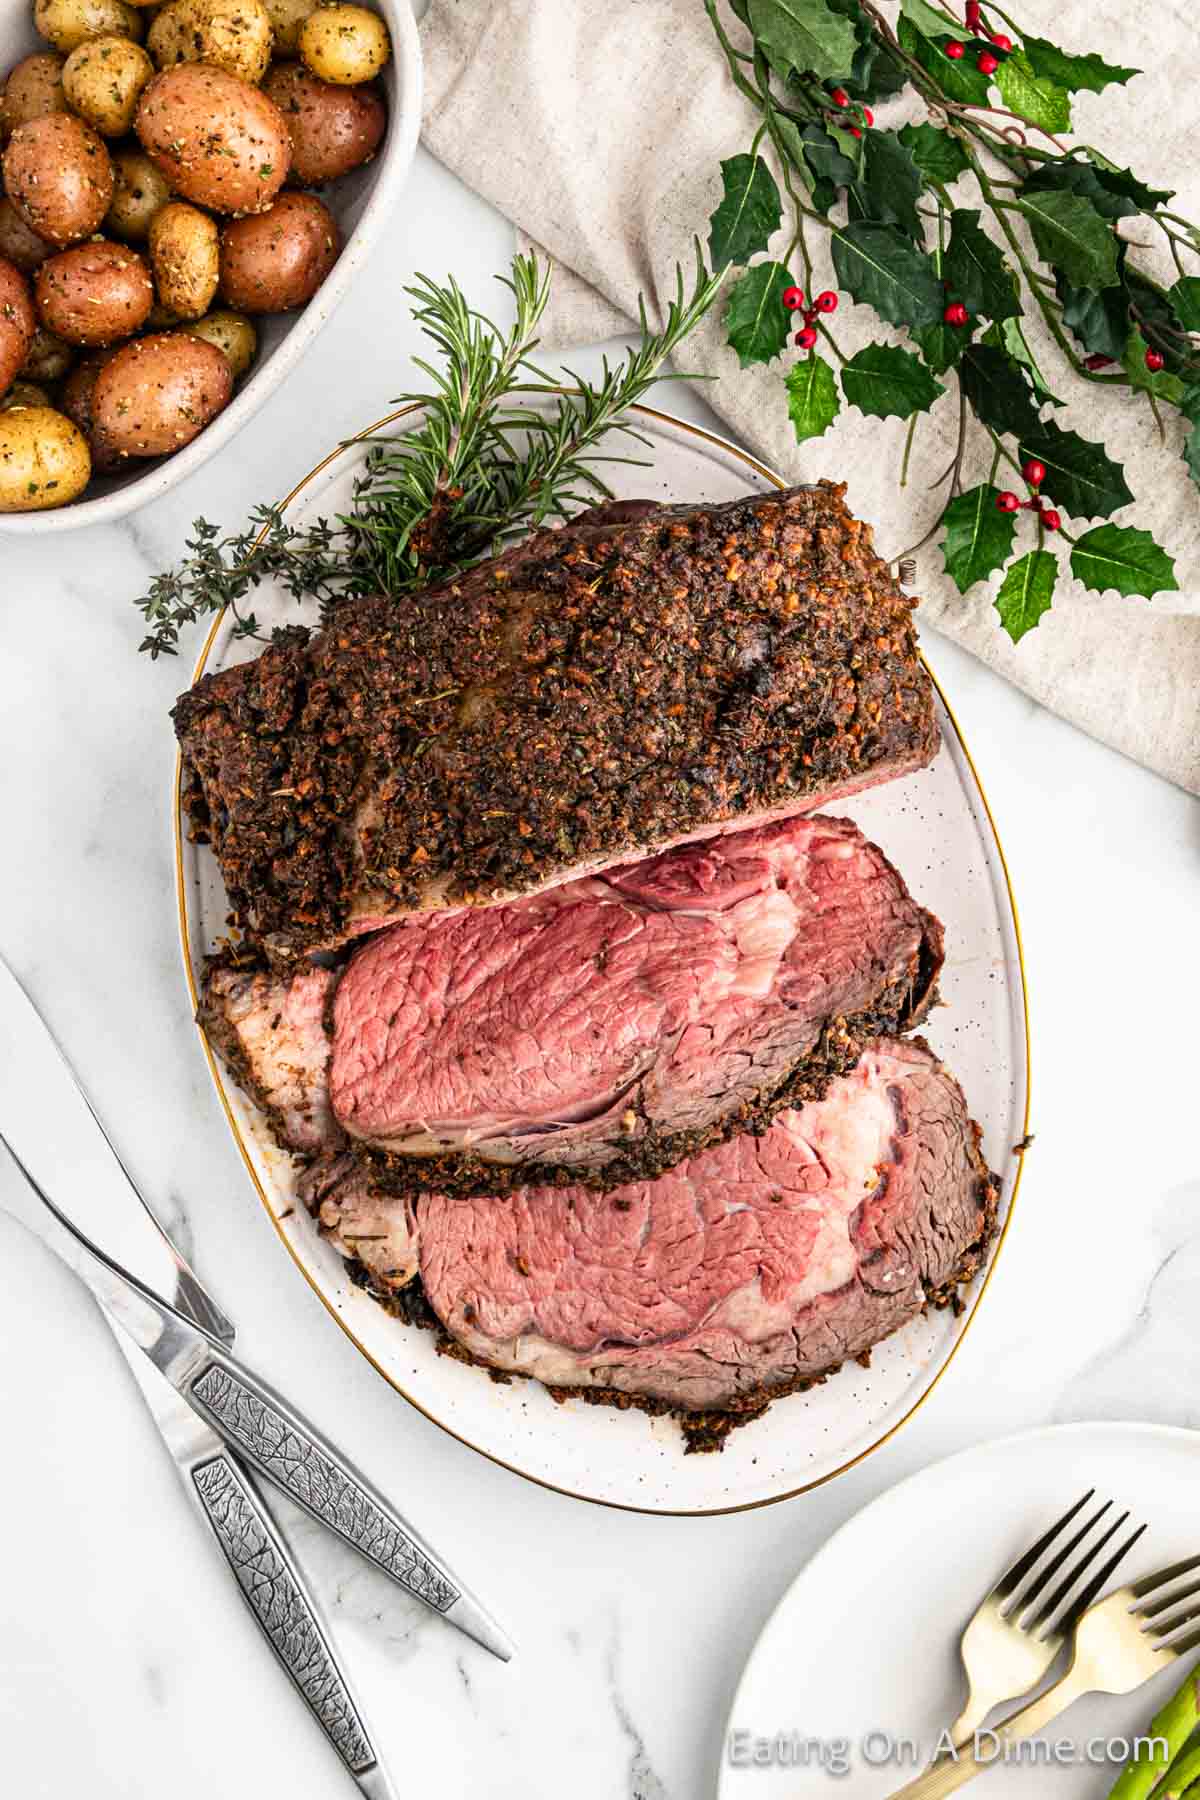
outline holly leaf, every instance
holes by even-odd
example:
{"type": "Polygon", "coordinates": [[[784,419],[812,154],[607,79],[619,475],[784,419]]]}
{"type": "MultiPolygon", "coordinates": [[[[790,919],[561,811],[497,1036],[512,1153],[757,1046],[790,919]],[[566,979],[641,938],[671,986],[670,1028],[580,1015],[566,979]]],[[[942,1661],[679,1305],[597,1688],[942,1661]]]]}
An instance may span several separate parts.
{"type": "Polygon", "coordinates": [[[1038,402],[1059,405],[1064,404],[1048,387],[1024,335],[1020,318],[1016,317],[990,325],[979,340],[982,344],[1004,351],[1025,369],[1038,402]]]}
{"type": "Polygon", "coordinates": [[[978,211],[958,207],[951,215],[950,239],[943,265],[943,276],[953,296],[965,304],[970,314],[998,320],[1019,316],[1020,307],[1013,278],[999,249],[980,227],[978,211]]]}
{"type": "Polygon", "coordinates": [[[996,597],[995,604],[1002,625],[1015,645],[1035,626],[1052,604],[1058,564],[1054,556],[1045,550],[1034,550],[1011,565],[996,597]]]}
{"type": "Polygon", "coordinates": [[[897,59],[890,47],[872,34],[864,38],[861,35],[851,71],[844,84],[852,97],[869,102],[876,102],[888,98],[901,91],[908,81],[908,71],[897,59]]]}
{"type": "Polygon", "coordinates": [[[1038,251],[1044,261],[1062,270],[1067,280],[1077,287],[1100,289],[1115,284],[1118,275],[1117,242],[1112,231],[1090,200],[1068,191],[1023,192],[1016,203],[1027,219],[1038,251]]]}
{"type": "Polygon", "coordinates": [[[1097,54],[1079,55],[1067,53],[1049,41],[1023,34],[1022,45],[1025,55],[1037,75],[1072,92],[1084,89],[1098,93],[1111,83],[1124,84],[1142,71],[1109,65],[1097,54]]]}
{"type": "Polygon", "coordinates": [[[909,418],[915,413],[926,411],[946,389],[935,381],[916,355],[900,347],[872,343],[859,351],[843,367],[841,373],[842,388],[848,403],[868,416],[909,418]]]}
{"type": "Polygon", "coordinates": [[[1200,423],[1200,382],[1194,382],[1187,387],[1179,402],[1179,409],[1185,418],[1194,425],[1200,423]]]}
{"type": "Polygon", "coordinates": [[[1110,458],[1104,446],[1084,439],[1074,432],[1061,429],[1052,421],[1046,421],[1034,432],[1021,435],[1020,461],[1030,458],[1043,462],[1047,471],[1041,490],[1077,518],[1105,518],[1134,499],[1125,481],[1122,467],[1110,458]]]}
{"type": "Polygon", "coordinates": [[[1179,278],[1170,289],[1167,297],[1181,326],[1186,330],[1200,332],[1200,276],[1185,276],[1179,278]]]}
{"type": "Polygon", "coordinates": [[[818,354],[811,353],[793,365],[787,375],[788,413],[794,427],[797,441],[802,442],[822,435],[840,411],[840,403],[832,369],[818,354]]]}
{"type": "Polygon", "coordinates": [[[923,36],[932,41],[941,36],[953,35],[956,29],[955,20],[944,12],[940,12],[924,0],[901,0],[901,13],[923,36]]]}
{"type": "Polygon", "coordinates": [[[834,12],[823,0],[749,0],[750,26],[774,69],[786,80],[792,71],[799,73],[811,72],[822,79],[836,79],[850,72],[857,46],[856,34],[850,21],[834,12]]]}
{"type": "Polygon", "coordinates": [[[1200,488],[1200,426],[1194,426],[1185,437],[1183,449],[1183,459],[1195,484],[1200,488]]]}
{"type": "Polygon", "coordinates": [[[737,351],[741,368],[769,362],[783,351],[788,341],[790,315],[783,305],[782,294],[792,282],[792,275],[782,264],[772,261],[754,264],[731,288],[724,320],[729,343],[737,351]]]}
{"type": "Polygon", "coordinates": [[[1175,193],[1170,190],[1156,190],[1144,183],[1129,170],[1112,162],[1096,149],[1089,147],[1087,154],[1092,163],[1102,174],[1105,185],[1111,192],[1123,194],[1133,201],[1138,210],[1149,211],[1173,198],[1175,193]]]}
{"type": "Polygon", "coordinates": [[[1119,595],[1152,598],[1156,593],[1178,590],[1173,561],[1146,530],[1107,524],[1090,529],[1075,541],[1070,558],[1073,574],[1087,588],[1100,594],[1114,589],[1119,595]]]}
{"type": "Polygon", "coordinates": [[[999,490],[989,482],[962,493],[948,505],[941,521],[945,529],[942,547],[946,570],[962,594],[1001,567],[1011,554],[1016,527],[1014,514],[1001,512],[995,504],[999,490]]]}
{"type": "Polygon", "coordinates": [[[943,291],[930,259],[893,226],[858,221],[832,232],[832,256],[839,283],[856,301],[873,306],[880,316],[892,324],[921,327],[936,323],[943,309],[943,291]]]}
{"type": "Polygon", "coordinates": [[[869,217],[878,222],[895,224],[919,243],[923,242],[923,227],[917,208],[917,200],[923,190],[923,178],[911,154],[894,131],[875,129],[866,133],[861,188],[869,200],[869,217]]]}
{"type": "Polygon", "coordinates": [[[1129,333],[1122,356],[1122,365],[1132,388],[1152,394],[1178,407],[1181,403],[1187,390],[1184,381],[1167,367],[1154,373],[1146,367],[1147,342],[1140,329],[1134,328],[1129,333]]]}
{"type": "Polygon", "coordinates": [[[959,375],[966,398],[981,421],[1002,435],[1009,434],[1037,433],[1041,428],[1037,409],[1021,366],[1003,351],[980,343],[969,345],[961,359],[959,375]]]}
{"type": "Polygon", "coordinates": [[[1056,279],[1056,291],[1063,308],[1063,321],[1089,353],[1107,356],[1117,360],[1121,358],[1128,332],[1128,298],[1123,288],[1117,287],[1095,290],[1074,287],[1059,275],[1056,279]]]}
{"type": "Polygon", "coordinates": [[[944,373],[958,362],[971,341],[970,327],[953,327],[940,320],[935,325],[911,333],[919,348],[926,364],[935,375],[944,373]]]}
{"type": "Polygon", "coordinates": [[[966,155],[959,141],[944,130],[927,123],[905,125],[899,132],[900,142],[905,145],[921,173],[929,180],[947,187],[969,168],[966,155]]]}
{"type": "Polygon", "coordinates": [[[767,248],[770,239],[781,223],[782,209],[778,187],[767,165],[761,157],[740,154],[722,162],[723,198],[711,218],[709,246],[711,267],[716,271],[732,263],[742,265],[767,248]]]}
{"type": "Polygon", "coordinates": [[[1024,183],[1024,192],[1029,193],[1040,191],[1061,190],[1073,192],[1091,201],[1101,216],[1110,221],[1139,212],[1137,204],[1118,187],[1110,186],[1101,172],[1087,161],[1069,158],[1060,161],[1042,164],[1024,183]]]}
{"type": "Polygon", "coordinates": [[[836,200],[838,190],[850,187],[858,178],[862,155],[860,143],[847,135],[846,144],[842,146],[824,126],[814,123],[806,125],[796,133],[800,146],[800,154],[813,179],[812,190],[814,201],[822,212],[827,213],[836,200]]]}
{"type": "Polygon", "coordinates": [[[937,82],[942,91],[948,98],[970,105],[987,105],[990,79],[981,74],[970,59],[951,60],[944,53],[944,44],[955,36],[948,22],[943,27],[943,36],[938,40],[927,39],[907,17],[901,16],[897,29],[899,42],[937,82]]]}
{"type": "Polygon", "coordinates": [[[1051,79],[1038,74],[1021,48],[1017,48],[1002,60],[995,76],[996,84],[1006,105],[1023,119],[1049,132],[1069,130],[1071,120],[1070,94],[1051,79]]]}

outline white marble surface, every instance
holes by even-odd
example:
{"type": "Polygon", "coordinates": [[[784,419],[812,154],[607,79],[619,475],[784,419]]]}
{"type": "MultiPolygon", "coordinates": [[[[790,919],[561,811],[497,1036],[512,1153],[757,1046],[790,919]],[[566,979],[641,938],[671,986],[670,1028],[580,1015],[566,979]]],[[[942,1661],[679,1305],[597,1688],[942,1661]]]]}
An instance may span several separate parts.
{"type": "MultiPolygon", "coordinates": [[[[739,1517],[681,1521],[601,1511],[537,1489],[475,1457],[407,1408],[361,1360],[280,1251],[225,1129],[189,1021],[177,950],[169,813],[173,742],[165,714],[188,668],[139,660],[132,597],[175,553],[193,513],[234,524],[248,496],[276,494],[410,382],[403,283],[413,270],[454,271],[476,291],[510,253],[510,230],[422,156],[388,243],[308,362],[216,465],[126,525],[31,548],[0,537],[0,773],[5,875],[0,885],[0,948],[36,993],[149,1194],[184,1217],[198,1268],[240,1323],[245,1356],[294,1395],[429,1532],[519,1639],[519,1660],[503,1668],[301,1523],[297,1530],[403,1792],[513,1800],[569,1792],[578,1800],[694,1800],[713,1791],[725,1711],[742,1661],[783,1585],[834,1526],[886,1485],[954,1448],[1029,1424],[1078,1417],[1150,1418],[1200,1427],[1200,1172],[1195,1125],[1200,806],[1089,741],[935,638],[925,647],[964,725],[997,815],[1021,905],[1033,1000],[1035,1132],[1017,1219],[987,1302],[953,1368],[914,1423],[852,1474],[804,1499],[739,1517]]],[[[194,1800],[278,1793],[337,1800],[349,1787],[280,1675],[186,1504],[126,1368],[87,1298],[41,1249],[0,1216],[0,1791],[27,1800],[194,1800]]],[[[701,417],[700,401],[674,391],[673,405],[701,417]]],[[[16,1177],[0,1165],[0,1204],[16,1177]]]]}

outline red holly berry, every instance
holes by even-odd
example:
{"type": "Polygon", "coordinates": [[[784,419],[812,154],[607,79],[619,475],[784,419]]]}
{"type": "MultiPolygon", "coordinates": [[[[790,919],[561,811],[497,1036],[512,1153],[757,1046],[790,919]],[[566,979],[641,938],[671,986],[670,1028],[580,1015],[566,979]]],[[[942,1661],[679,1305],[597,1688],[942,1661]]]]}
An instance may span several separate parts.
{"type": "Polygon", "coordinates": [[[1113,361],[1111,357],[1101,353],[1095,353],[1085,358],[1085,367],[1092,371],[1096,371],[1105,367],[1113,361]]]}
{"type": "Polygon", "coordinates": [[[811,350],[816,344],[818,335],[816,330],[811,326],[807,326],[796,332],[794,342],[803,350],[811,350]]]}
{"type": "Polygon", "coordinates": [[[960,41],[952,40],[944,46],[946,56],[952,60],[960,60],[965,54],[965,45],[960,41]]]}
{"type": "Polygon", "coordinates": [[[1164,366],[1164,358],[1161,353],[1152,348],[1148,348],[1145,354],[1145,367],[1152,373],[1158,373],[1164,366]]]}
{"type": "Polygon", "coordinates": [[[803,291],[797,286],[792,285],[785,288],[782,294],[782,303],[785,308],[791,311],[795,311],[803,307],[805,299],[803,291]]]}
{"type": "Polygon", "coordinates": [[[870,107],[863,105],[860,110],[863,123],[868,127],[874,126],[874,116],[870,107]]]}
{"type": "Polygon", "coordinates": [[[1036,459],[1030,459],[1023,464],[1022,473],[1025,479],[1031,487],[1039,487],[1045,481],[1046,471],[1044,465],[1036,459]]]}
{"type": "Polygon", "coordinates": [[[966,0],[964,11],[964,19],[969,30],[974,31],[979,30],[981,19],[981,7],[980,0],[966,0]]]}
{"type": "Polygon", "coordinates": [[[849,106],[850,100],[846,91],[841,86],[833,89],[830,96],[834,104],[840,108],[845,108],[849,106]]]}
{"type": "Polygon", "coordinates": [[[1012,40],[1005,33],[990,33],[991,42],[1001,51],[1007,53],[1011,52],[1013,48],[1012,40]]]}
{"type": "Polygon", "coordinates": [[[982,52],[978,58],[976,65],[978,71],[986,76],[992,75],[997,69],[999,65],[997,58],[989,52],[982,52]]]}
{"type": "Polygon", "coordinates": [[[847,127],[850,134],[857,139],[861,139],[862,135],[860,128],[854,125],[851,125],[847,127]]]}
{"type": "Polygon", "coordinates": [[[816,297],[815,304],[817,310],[821,313],[830,314],[837,310],[839,303],[839,298],[837,293],[831,290],[825,290],[816,297]]]}
{"type": "Polygon", "coordinates": [[[969,315],[966,306],[960,302],[952,302],[944,308],[943,318],[946,323],[955,327],[962,327],[968,323],[969,315]]]}
{"type": "Polygon", "coordinates": [[[999,493],[996,498],[996,507],[1003,512],[1012,513],[1020,508],[1021,503],[1017,495],[1011,491],[1006,490],[999,493]]]}
{"type": "Polygon", "coordinates": [[[1042,523],[1046,530],[1053,532],[1061,529],[1061,517],[1057,510],[1051,509],[1043,509],[1040,515],[1042,523]]]}

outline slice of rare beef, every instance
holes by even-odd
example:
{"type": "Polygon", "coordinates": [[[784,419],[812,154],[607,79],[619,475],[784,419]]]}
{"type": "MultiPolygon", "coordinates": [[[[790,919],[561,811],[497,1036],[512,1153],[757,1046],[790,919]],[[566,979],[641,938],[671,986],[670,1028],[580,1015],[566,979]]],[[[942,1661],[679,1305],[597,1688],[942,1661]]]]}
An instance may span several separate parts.
{"type": "Polygon", "coordinates": [[[422,1194],[412,1207],[380,1195],[365,1201],[360,1182],[323,1187],[322,1223],[366,1265],[376,1291],[406,1289],[417,1266],[424,1296],[449,1337],[474,1360],[499,1370],[531,1376],[554,1388],[699,1412],[757,1410],[773,1396],[810,1384],[868,1350],[928,1306],[950,1301],[981,1265],[994,1226],[995,1192],[960,1087],[922,1040],[877,1041],[822,1100],[779,1116],[765,1136],[744,1135],[684,1162],[667,1175],[600,1194],[581,1187],[528,1188],[498,1199],[422,1194]],[[365,1255],[354,1244],[355,1228],[365,1228],[365,1255]]]}
{"type": "Polygon", "coordinates": [[[912,607],[832,483],[722,505],[605,510],[534,538],[449,584],[395,599],[376,597],[345,601],[316,635],[294,629],[254,660],[203,678],[175,707],[193,831],[212,844],[242,929],[278,966],[414,911],[495,904],[725,828],[809,810],[932,760],[938,741],[930,679],[916,651],[912,607]]]}
{"type": "Polygon", "coordinates": [[[651,860],[565,885],[520,903],[394,927],[355,954],[336,989],[330,1082],[334,1115],[350,1136],[389,1153],[385,1182],[398,1191],[444,1186],[493,1192],[501,1164],[512,1186],[567,1170],[609,1186],[637,1175],[653,1175],[738,1129],[762,1129],[783,1106],[820,1095],[832,1075],[852,1066],[866,1040],[916,1023],[928,1006],[941,959],[941,928],[916,902],[884,855],[848,821],[819,817],[794,819],[677,848],[651,860]]]}
{"type": "Polygon", "coordinates": [[[293,979],[214,968],[206,987],[204,1023],[237,1078],[265,1107],[281,1142],[302,1152],[339,1144],[340,1130],[378,1151],[376,1180],[396,1193],[430,1188],[482,1192],[570,1176],[602,1187],[656,1173],[737,1130],[763,1131],[780,1109],[819,1095],[833,1076],[852,1066],[865,1041],[918,1023],[931,1001],[941,957],[941,926],[912,900],[899,874],[850,822],[801,817],[687,846],[499,908],[437,916],[393,927],[356,951],[340,978],[312,969],[293,979]]]}

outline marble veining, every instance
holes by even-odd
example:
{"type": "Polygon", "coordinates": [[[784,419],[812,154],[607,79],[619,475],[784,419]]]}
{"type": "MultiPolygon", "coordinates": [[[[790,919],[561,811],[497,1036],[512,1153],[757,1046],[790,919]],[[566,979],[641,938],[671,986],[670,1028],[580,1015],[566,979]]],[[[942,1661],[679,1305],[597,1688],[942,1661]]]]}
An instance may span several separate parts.
{"type": "MultiPolygon", "coordinates": [[[[490,277],[511,255],[511,229],[421,154],[388,239],[307,361],[218,461],[140,516],[43,545],[0,537],[0,800],[4,819],[0,949],[37,997],[142,1187],[234,1320],[244,1357],[337,1439],[515,1636],[519,1654],[507,1667],[486,1656],[284,1501],[271,1500],[331,1621],[371,1732],[403,1792],[507,1800],[700,1800],[713,1792],[723,1717],[756,1633],[801,1564],[853,1510],[914,1469],[980,1439],[1058,1419],[1123,1415],[1199,1425],[1200,1338],[1194,1329],[1200,1234],[1195,1127],[1196,918],[1200,916],[1200,806],[1081,735],[931,634],[925,649],[964,727],[1001,830],[1021,907],[1033,1017],[1034,1144],[996,1284],[947,1377],[906,1430],[846,1477],[795,1502],[725,1519],[645,1518],[568,1502],[483,1461],[404,1405],[353,1350],[285,1254],[249,1186],[201,1058],[180,969],[173,888],[170,704],[187,679],[197,636],[174,663],[137,657],[142,624],[131,604],[201,513],[232,530],[252,499],[276,496],[416,379],[400,290],[417,269],[455,272],[472,294],[497,302],[490,277]]],[[[22,1458],[23,1483],[0,1483],[0,1701],[4,1786],[24,1799],[199,1800],[259,1793],[342,1800],[349,1782],[250,1621],[220,1555],[191,1510],[127,1367],[92,1303],[42,1248],[0,1216],[0,1367],[23,1374],[3,1387],[4,1446],[22,1458]]],[[[703,419],[701,396],[673,385],[661,404],[703,419]]],[[[16,1177],[0,1161],[0,1208],[16,1177]]]]}

